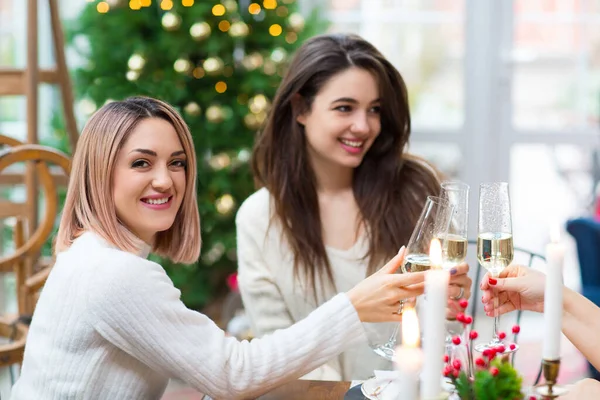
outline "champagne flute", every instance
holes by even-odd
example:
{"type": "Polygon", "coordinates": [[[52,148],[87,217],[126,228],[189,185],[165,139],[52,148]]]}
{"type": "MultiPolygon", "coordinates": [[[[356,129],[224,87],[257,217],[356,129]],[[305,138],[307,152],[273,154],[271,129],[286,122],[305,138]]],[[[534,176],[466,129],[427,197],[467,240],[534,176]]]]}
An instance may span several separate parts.
{"type": "MultiPolygon", "coordinates": [[[[504,182],[493,182],[480,184],[479,203],[479,215],[477,247],[477,255],[479,263],[488,271],[493,278],[497,278],[502,270],[512,262],[514,253],[511,217],[511,209],[508,183],[504,182]]],[[[494,296],[495,308],[493,330],[493,336],[490,342],[476,346],[476,350],[482,352],[487,349],[496,348],[502,344],[498,336],[499,317],[497,312],[498,302],[498,297],[494,296]]],[[[512,349],[506,348],[505,354],[516,351],[516,347],[512,349]]]]}
{"type": "Polygon", "coordinates": [[[464,262],[467,254],[468,241],[467,237],[468,225],[468,205],[469,185],[462,182],[443,182],[441,186],[442,187],[441,198],[447,200],[454,208],[454,210],[448,230],[448,232],[444,237],[440,237],[440,241],[442,245],[443,257],[443,268],[448,270],[464,262]]]}
{"type": "MultiPolygon", "coordinates": [[[[449,201],[454,207],[454,212],[449,226],[448,233],[445,237],[441,237],[440,241],[442,245],[442,265],[445,270],[449,270],[464,262],[466,258],[468,245],[468,207],[469,185],[465,183],[456,181],[449,181],[441,183],[442,190],[441,197],[449,201]]],[[[455,317],[446,319],[446,352],[452,360],[456,357],[463,361],[467,360],[468,373],[472,370],[471,359],[455,352],[455,347],[452,342],[452,337],[463,333],[464,327],[462,323],[456,321],[455,317]]]]}
{"type": "MultiPolygon", "coordinates": [[[[406,254],[404,262],[401,268],[402,273],[407,273],[425,271],[431,269],[431,263],[429,259],[429,249],[432,239],[443,237],[447,235],[454,208],[448,201],[439,197],[428,196],[417,223],[413,231],[406,248],[406,254]]],[[[395,352],[396,343],[398,342],[399,326],[397,323],[393,325],[392,333],[384,343],[371,343],[371,347],[375,353],[388,360],[392,360],[395,352]]],[[[404,302],[413,302],[414,299],[407,299],[399,305],[398,313],[401,314],[404,307],[404,302]]]]}

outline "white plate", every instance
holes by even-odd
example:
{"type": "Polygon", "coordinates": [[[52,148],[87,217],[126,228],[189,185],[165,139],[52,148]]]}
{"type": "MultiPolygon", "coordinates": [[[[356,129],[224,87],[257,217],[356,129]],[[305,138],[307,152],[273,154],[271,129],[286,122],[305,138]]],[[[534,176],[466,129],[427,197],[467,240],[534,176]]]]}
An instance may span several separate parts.
{"type": "MultiPolygon", "coordinates": [[[[381,395],[387,386],[389,381],[385,383],[380,388],[375,377],[372,377],[362,383],[361,388],[361,392],[367,399],[372,400],[381,400],[381,395]]],[[[454,386],[449,378],[442,377],[442,390],[450,393],[454,390],[454,386]]]]}

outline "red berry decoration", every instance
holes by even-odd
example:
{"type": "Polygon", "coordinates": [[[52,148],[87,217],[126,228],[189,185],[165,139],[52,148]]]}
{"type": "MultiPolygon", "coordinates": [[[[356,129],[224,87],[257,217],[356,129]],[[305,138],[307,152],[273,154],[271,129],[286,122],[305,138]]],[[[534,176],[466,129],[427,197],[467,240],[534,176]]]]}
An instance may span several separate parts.
{"type": "Polygon", "coordinates": [[[452,364],[453,368],[458,370],[459,369],[461,368],[461,361],[458,359],[454,359],[456,360],[453,360],[452,364]]]}
{"type": "Polygon", "coordinates": [[[532,395],[532,396],[529,397],[529,400],[537,400],[537,397],[532,395]]]}
{"type": "Polygon", "coordinates": [[[459,302],[460,307],[464,309],[466,309],[468,306],[468,300],[464,299],[461,299],[459,302]]]}
{"type": "Polygon", "coordinates": [[[520,326],[518,325],[514,325],[512,328],[513,335],[514,334],[518,334],[520,331],[520,326]]]}
{"type": "Polygon", "coordinates": [[[452,368],[448,365],[446,365],[443,370],[443,375],[447,377],[451,374],[452,370],[452,368]]]}
{"type": "Polygon", "coordinates": [[[482,353],[483,356],[485,357],[489,357],[491,352],[490,349],[485,349],[482,353]]]}
{"type": "Polygon", "coordinates": [[[499,369],[497,367],[493,367],[489,369],[491,370],[490,371],[491,375],[495,377],[496,376],[499,374],[499,369]]]}
{"type": "Polygon", "coordinates": [[[484,367],[486,363],[482,358],[478,358],[475,360],[475,364],[478,366],[484,367]]]}
{"type": "Polygon", "coordinates": [[[504,353],[506,349],[505,346],[501,345],[500,345],[498,346],[497,346],[495,350],[496,350],[497,353],[504,353]]]}
{"type": "Polygon", "coordinates": [[[459,345],[461,344],[461,340],[459,336],[454,336],[452,339],[453,344],[455,345],[459,345]]]}
{"type": "Polygon", "coordinates": [[[456,370],[455,369],[452,373],[455,378],[458,378],[460,374],[460,371],[456,370]]]}
{"type": "Polygon", "coordinates": [[[478,332],[473,330],[469,333],[469,337],[472,341],[473,340],[477,339],[478,335],[478,332]]]}
{"type": "Polygon", "coordinates": [[[449,362],[449,357],[446,353],[443,358],[444,362],[447,363],[449,362]]]}
{"type": "Polygon", "coordinates": [[[498,335],[498,336],[500,340],[504,340],[506,337],[506,333],[504,332],[500,332],[498,335]]]}
{"type": "Polygon", "coordinates": [[[515,350],[516,348],[516,344],[512,343],[514,344],[510,344],[510,346],[509,346],[511,350],[515,350]]]}
{"type": "Polygon", "coordinates": [[[470,316],[465,316],[463,322],[466,324],[471,324],[473,321],[472,317],[470,316]]]}
{"type": "Polygon", "coordinates": [[[463,313],[457,313],[456,318],[459,322],[464,322],[465,316],[465,314],[463,313]]]}
{"type": "Polygon", "coordinates": [[[496,350],[494,349],[490,349],[489,358],[491,360],[495,358],[496,354],[496,350]]]}

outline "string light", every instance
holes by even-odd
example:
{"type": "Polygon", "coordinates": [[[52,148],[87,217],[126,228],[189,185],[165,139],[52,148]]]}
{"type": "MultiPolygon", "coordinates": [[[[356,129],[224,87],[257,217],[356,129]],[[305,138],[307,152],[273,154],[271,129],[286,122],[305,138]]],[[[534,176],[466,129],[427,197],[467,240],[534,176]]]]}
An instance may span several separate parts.
{"type": "Polygon", "coordinates": [[[151,0],[141,0],[141,3],[142,7],[150,7],[151,5],[151,0]]]}
{"type": "Polygon", "coordinates": [[[277,1],[275,0],[264,0],[263,3],[263,7],[266,9],[275,9],[277,6],[277,1]]]}
{"type": "Polygon", "coordinates": [[[255,15],[259,14],[261,10],[261,6],[259,4],[255,3],[251,3],[248,7],[248,10],[250,14],[255,15]]]}
{"type": "Polygon", "coordinates": [[[277,24],[272,24],[269,28],[269,33],[273,36],[275,37],[280,35],[282,33],[282,29],[281,25],[277,24]]]}
{"type": "Polygon", "coordinates": [[[108,3],[104,1],[101,1],[103,2],[98,3],[96,8],[99,13],[106,13],[109,11],[110,7],[108,3]]]}
{"type": "Polygon", "coordinates": [[[133,10],[137,10],[141,9],[142,5],[140,0],[131,0],[129,3],[129,7],[133,10]]]}
{"type": "Polygon", "coordinates": [[[162,0],[160,4],[161,9],[163,10],[167,10],[167,11],[172,9],[173,7],[173,2],[170,0],[162,0]]]}
{"type": "Polygon", "coordinates": [[[217,4],[213,6],[212,11],[213,15],[218,16],[222,16],[224,15],[226,11],[225,7],[221,4],[217,4]]]}
{"type": "Polygon", "coordinates": [[[215,84],[215,90],[219,93],[224,93],[227,89],[227,85],[224,81],[220,81],[215,84]]]}
{"type": "Polygon", "coordinates": [[[182,0],[182,5],[185,7],[190,7],[194,5],[194,0],[182,0]]]}

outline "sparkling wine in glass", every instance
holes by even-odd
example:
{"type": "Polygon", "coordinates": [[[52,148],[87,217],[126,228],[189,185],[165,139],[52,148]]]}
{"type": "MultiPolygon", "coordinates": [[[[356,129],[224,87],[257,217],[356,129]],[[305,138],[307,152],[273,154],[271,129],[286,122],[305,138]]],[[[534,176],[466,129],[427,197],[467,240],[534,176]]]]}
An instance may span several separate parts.
{"type": "MultiPolygon", "coordinates": [[[[512,262],[514,252],[512,232],[511,209],[508,183],[504,182],[493,182],[480,184],[479,203],[479,215],[477,247],[477,255],[479,263],[487,270],[493,278],[497,278],[502,271],[512,262]]],[[[499,317],[496,310],[494,315],[493,336],[489,343],[476,346],[476,350],[482,352],[488,349],[497,347],[502,344],[498,336],[499,317]]],[[[494,295],[494,309],[498,309],[498,297],[494,295]]],[[[516,346],[514,350],[506,349],[506,353],[516,351],[516,346]]]]}
{"type": "MultiPolygon", "coordinates": [[[[408,273],[425,271],[431,269],[431,263],[429,257],[429,252],[432,239],[443,237],[447,234],[454,207],[446,200],[439,197],[428,196],[419,218],[407,245],[405,260],[401,268],[402,273],[408,273]]],[[[375,353],[388,360],[392,360],[394,355],[395,349],[399,334],[399,324],[394,324],[391,335],[387,336],[379,343],[370,343],[371,347],[375,353]]]]}
{"type": "MultiPolygon", "coordinates": [[[[469,185],[465,183],[457,181],[442,182],[441,197],[453,205],[454,210],[447,233],[444,237],[440,237],[440,241],[442,245],[442,264],[444,269],[449,270],[464,262],[466,258],[468,245],[468,209],[469,185]]],[[[456,349],[452,342],[452,337],[463,333],[464,327],[462,323],[457,321],[455,316],[449,316],[446,321],[446,353],[454,358],[456,349]]],[[[472,370],[472,365],[468,365],[469,371],[472,370]]]]}
{"type": "Polygon", "coordinates": [[[468,207],[469,185],[462,182],[442,182],[442,188],[441,197],[449,202],[454,208],[447,235],[439,238],[442,244],[443,258],[443,268],[450,269],[464,262],[467,254],[468,240],[468,207]]]}

